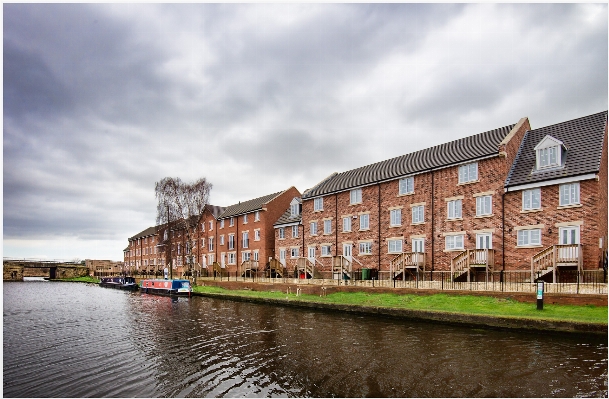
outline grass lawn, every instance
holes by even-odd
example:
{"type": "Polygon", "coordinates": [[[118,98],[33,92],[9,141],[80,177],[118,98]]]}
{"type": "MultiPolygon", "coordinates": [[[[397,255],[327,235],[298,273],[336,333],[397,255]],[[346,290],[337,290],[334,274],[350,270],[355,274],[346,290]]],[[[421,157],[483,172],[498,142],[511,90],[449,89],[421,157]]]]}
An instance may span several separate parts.
{"type": "Polygon", "coordinates": [[[443,293],[431,295],[420,295],[408,294],[404,295],[392,294],[382,294],[359,292],[342,292],[330,294],[324,297],[313,295],[302,295],[288,294],[280,292],[253,291],[247,290],[228,290],[218,287],[196,286],[192,291],[203,293],[229,294],[247,297],[286,299],[311,302],[379,307],[446,312],[532,319],[561,320],[565,321],[607,324],[608,320],[608,308],[604,306],[584,306],[544,304],[544,308],[541,312],[536,309],[536,303],[525,303],[507,299],[503,299],[481,296],[471,296],[451,295],[443,293]]]}
{"type": "Polygon", "coordinates": [[[58,279],[55,281],[62,281],[79,282],[94,283],[98,284],[100,281],[98,278],[89,276],[83,276],[85,277],[81,277],[62,279],[58,279]]]}

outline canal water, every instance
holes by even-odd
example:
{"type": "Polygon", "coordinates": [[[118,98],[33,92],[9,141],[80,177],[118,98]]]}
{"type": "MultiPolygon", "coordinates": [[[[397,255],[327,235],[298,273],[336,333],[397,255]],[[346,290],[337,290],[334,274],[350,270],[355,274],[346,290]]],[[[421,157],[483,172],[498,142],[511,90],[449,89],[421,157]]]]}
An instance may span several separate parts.
{"type": "Polygon", "coordinates": [[[56,282],[4,282],[3,290],[3,397],[597,397],[608,397],[607,338],[499,331],[296,309],[196,297],[176,299],[102,288],[91,284],[56,282]]]}

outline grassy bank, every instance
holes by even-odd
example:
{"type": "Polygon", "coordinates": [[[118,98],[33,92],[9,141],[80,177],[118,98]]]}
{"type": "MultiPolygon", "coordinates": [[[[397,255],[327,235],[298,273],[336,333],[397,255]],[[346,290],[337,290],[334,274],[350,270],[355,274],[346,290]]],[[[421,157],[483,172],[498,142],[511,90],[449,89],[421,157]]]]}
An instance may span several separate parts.
{"type": "Polygon", "coordinates": [[[54,281],[59,281],[78,282],[93,283],[97,284],[101,281],[98,278],[89,276],[83,276],[85,277],[81,277],[62,279],[57,279],[54,281]]]}
{"type": "Polygon", "coordinates": [[[431,311],[438,311],[459,314],[509,317],[527,319],[578,322],[601,324],[608,324],[608,308],[604,306],[588,306],[556,305],[544,304],[544,309],[540,311],[536,309],[536,304],[519,302],[515,300],[476,296],[453,296],[442,293],[431,295],[413,295],[382,294],[359,292],[344,292],[329,294],[323,297],[303,294],[299,296],[278,292],[239,290],[227,290],[219,287],[195,286],[193,292],[237,295],[245,297],[257,298],[282,299],[342,305],[348,305],[431,311]]]}

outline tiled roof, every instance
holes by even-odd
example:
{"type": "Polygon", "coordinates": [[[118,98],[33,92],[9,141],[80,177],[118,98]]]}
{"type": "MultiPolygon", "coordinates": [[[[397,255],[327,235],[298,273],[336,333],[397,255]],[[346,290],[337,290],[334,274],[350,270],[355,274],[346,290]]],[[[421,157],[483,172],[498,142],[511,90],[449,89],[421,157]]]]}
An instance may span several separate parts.
{"type": "Polygon", "coordinates": [[[509,173],[505,186],[510,187],[575,176],[599,172],[603,147],[604,131],[607,120],[607,111],[598,113],[545,127],[527,131],[519,149],[518,153],[509,173]],[[566,148],[564,163],[564,167],[554,169],[543,172],[533,172],[536,165],[536,156],[534,147],[548,135],[563,142],[566,148]]]}
{"type": "Polygon", "coordinates": [[[250,200],[231,205],[225,208],[224,212],[219,215],[218,219],[222,219],[262,209],[263,205],[269,202],[279,195],[283,193],[283,191],[275,193],[250,200]]]}
{"type": "Polygon", "coordinates": [[[152,227],[148,227],[148,228],[133,236],[128,239],[130,241],[136,240],[139,238],[141,238],[151,236],[156,234],[156,227],[154,226],[152,227]]]}
{"type": "Polygon", "coordinates": [[[210,212],[215,219],[219,219],[218,218],[226,208],[225,207],[210,205],[209,204],[205,206],[210,212]]]}
{"type": "MultiPolygon", "coordinates": [[[[291,215],[291,205],[284,213],[274,224],[274,226],[277,226],[285,224],[298,223],[302,220],[302,215],[301,213],[293,217],[291,215]]],[[[297,198],[298,202],[302,204],[302,200],[299,198],[297,198]]]]}
{"type": "MultiPolygon", "coordinates": [[[[129,241],[136,240],[139,238],[142,238],[154,235],[157,233],[157,226],[152,226],[154,227],[149,227],[141,232],[133,236],[128,239],[129,241]]],[[[219,215],[223,212],[225,208],[223,207],[211,205],[206,205],[206,209],[210,211],[216,220],[219,215]]],[[[184,228],[184,222],[182,221],[176,225],[174,229],[184,228]]]]}
{"type": "Polygon", "coordinates": [[[400,177],[447,166],[493,155],[499,155],[499,145],[516,124],[507,126],[449,142],[432,147],[348,171],[331,175],[303,194],[303,199],[310,198],[370,184],[395,179],[400,177]]]}

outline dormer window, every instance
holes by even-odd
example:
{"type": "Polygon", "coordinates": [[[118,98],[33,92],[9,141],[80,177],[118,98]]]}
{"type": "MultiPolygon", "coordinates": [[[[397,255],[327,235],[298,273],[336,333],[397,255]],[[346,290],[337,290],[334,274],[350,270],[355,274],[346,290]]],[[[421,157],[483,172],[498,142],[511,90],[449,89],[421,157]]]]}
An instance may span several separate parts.
{"type": "Polygon", "coordinates": [[[562,149],[564,148],[564,144],[559,140],[547,134],[535,148],[536,154],[536,163],[537,169],[542,169],[562,166],[562,149]]]}
{"type": "Polygon", "coordinates": [[[291,201],[290,206],[290,216],[291,218],[296,217],[299,215],[300,215],[300,204],[297,198],[295,198],[291,201]]]}

